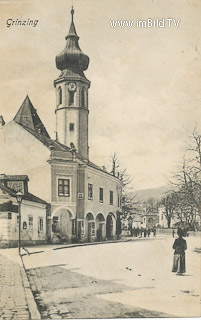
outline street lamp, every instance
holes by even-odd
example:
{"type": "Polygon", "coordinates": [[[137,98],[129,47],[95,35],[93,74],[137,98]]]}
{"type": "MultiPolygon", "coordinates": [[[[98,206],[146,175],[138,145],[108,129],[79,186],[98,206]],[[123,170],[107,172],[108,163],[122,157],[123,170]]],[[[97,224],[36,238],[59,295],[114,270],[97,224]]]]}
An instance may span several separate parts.
{"type": "Polygon", "coordinates": [[[18,205],[19,222],[19,232],[18,245],[19,255],[21,255],[21,208],[22,198],[23,194],[20,192],[19,191],[16,195],[16,197],[18,205]]]}

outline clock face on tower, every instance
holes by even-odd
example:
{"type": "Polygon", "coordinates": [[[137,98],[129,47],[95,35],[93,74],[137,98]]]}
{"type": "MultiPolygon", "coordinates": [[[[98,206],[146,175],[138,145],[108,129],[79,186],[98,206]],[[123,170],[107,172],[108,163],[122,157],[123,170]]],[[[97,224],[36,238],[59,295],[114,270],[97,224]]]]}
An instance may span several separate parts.
{"type": "Polygon", "coordinates": [[[72,82],[71,81],[68,85],[69,92],[70,91],[75,91],[76,89],[76,84],[72,82]]]}

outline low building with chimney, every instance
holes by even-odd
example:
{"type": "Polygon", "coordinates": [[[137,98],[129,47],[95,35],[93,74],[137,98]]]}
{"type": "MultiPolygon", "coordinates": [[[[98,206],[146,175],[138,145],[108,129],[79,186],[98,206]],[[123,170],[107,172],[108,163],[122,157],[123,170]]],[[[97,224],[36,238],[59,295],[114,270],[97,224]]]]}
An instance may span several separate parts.
{"type": "Polygon", "coordinates": [[[28,192],[28,177],[25,175],[14,175],[8,176],[4,175],[0,175],[0,247],[12,247],[18,245],[19,237],[19,205],[17,201],[16,196],[18,192],[22,193],[23,195],[21,206],[21,219],[20,226],[21,242],[22,246],[32,244],[42,244],[47,243],[48,238],[47,225],[46,221],[48,217],[48,204],[41,199],[28,192]]]}

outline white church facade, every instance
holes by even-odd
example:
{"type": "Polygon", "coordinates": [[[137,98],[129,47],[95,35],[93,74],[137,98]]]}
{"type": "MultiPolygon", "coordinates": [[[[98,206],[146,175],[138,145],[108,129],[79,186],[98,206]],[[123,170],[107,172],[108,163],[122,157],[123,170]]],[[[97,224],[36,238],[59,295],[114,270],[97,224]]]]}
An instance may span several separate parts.
{"type": "Polygon", "coordinates": [[[0,121],[0,141],[1,145],[0,166],[0,173],[7,175],[26,175],[29,179],[29,190],[37,197],[51,206],[46,215],[46,241],[56,242],[61,241],[100,241],[114,238],[120,234],[120,223],[122,188],[122,184],[120,180],[96,165],[89,160],[88,131],[88,116],[89,112],[88,101],[88,91],[90,87],[90,82],[83,72],[88,68],[89,58],[81,50],[78,43],[79,38],[76,32],[73,19],[74,12],[72,8],[72,19],[69,32],[66,38],[66,46],[62,52],[56,56],[56,66],[61,72],[59,76],[54,82],[56,94],[56,106],[55,110],[56,126],[56,140],[51,139],[44,125],[38,115],[28,96],[25,99],[13,120],[5,124],[1,116],[0,121]]]}

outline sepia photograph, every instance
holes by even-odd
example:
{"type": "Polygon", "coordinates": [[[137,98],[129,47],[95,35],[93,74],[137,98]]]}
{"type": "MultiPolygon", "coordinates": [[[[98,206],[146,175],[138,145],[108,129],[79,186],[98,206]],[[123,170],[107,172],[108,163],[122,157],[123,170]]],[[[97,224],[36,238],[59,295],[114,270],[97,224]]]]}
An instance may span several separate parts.
{"type": "Polygon", "coordinates": [[[0,0],[0,60],[1,66],[0,85],[0,320],[78,319],[201,318],[201,312],[201,1],[195,0],[0,0]]]}

